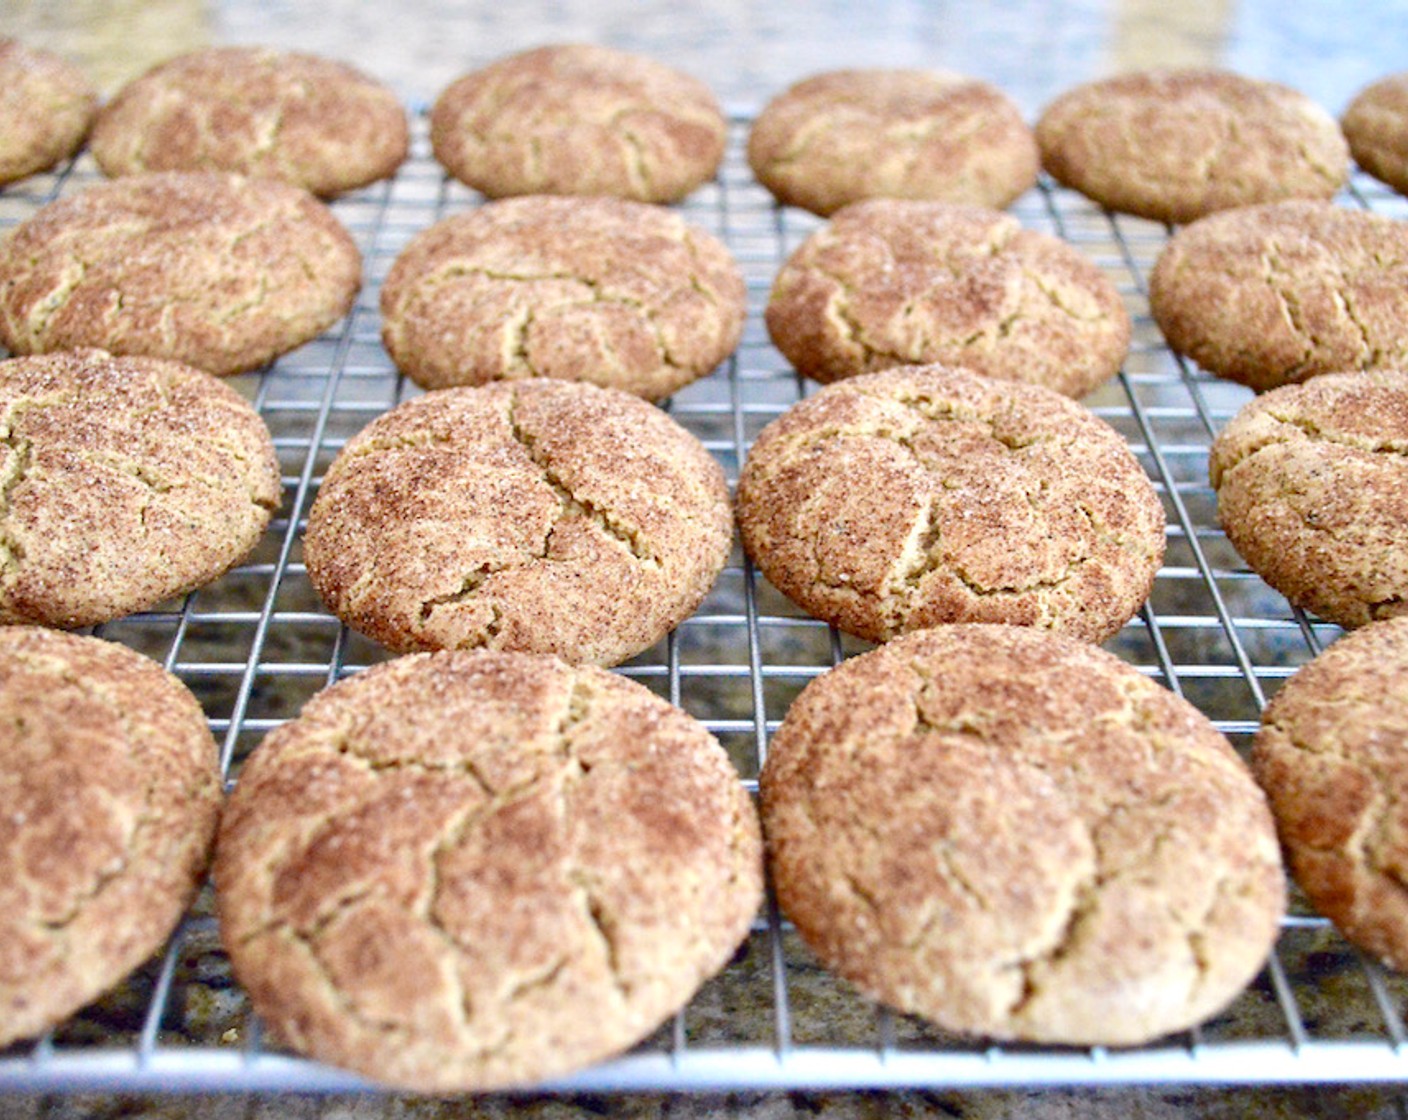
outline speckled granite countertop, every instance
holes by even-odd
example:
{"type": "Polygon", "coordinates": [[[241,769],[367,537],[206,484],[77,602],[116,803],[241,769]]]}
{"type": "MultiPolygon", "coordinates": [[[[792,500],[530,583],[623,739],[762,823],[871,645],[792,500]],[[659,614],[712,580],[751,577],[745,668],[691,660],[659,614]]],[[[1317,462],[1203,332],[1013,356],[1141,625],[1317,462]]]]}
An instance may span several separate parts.
{"type": "MultiPolygon", "coordinates": [[[[1328,4],[1217,0],[1170,4],[1147,0],[1027,0],[982,5],[891,0],[865,5],[835,0],[809,5],[781,0],[728,0],[706,5],[569,0],[503,3],[414,0],[391,7],[350,0],[72,0],[0,0],[0,29],[83,63],[106,92],[170,54],[209,43],[259,43],[314,51],[351,62],[390,84],[410,106],[424,106],[457,75],[511,51],[553,41],[599,42],[650,54],[704,79],[735,113],[749,114],[785,85],[817,70],[842,66],[908,65],[949,68],[986,78],[1009,92],[1031,119],[1055,94],[1084,79],[1145,65],[1215,64],[1294,85],[1337,114],[1360,86],[1407,63],[1400,50],[1408,40],[1408,5],[1384,1],[1332,10],[1328,4]]],[[[223,1095],[203,1098],[72,1095],[0,1097],[0,1120],[80,1117],[336,1118],[481,1116],[770,1117],[803,1113],[821,1116],[1091,1117],[1408,1117],[1399,1087],[1331,1086],[1316,1088],[1098,1088],[872,1093],[783,1092],[698,1095],[505,1096],[450,1102],[397,1097],[223,1095]]],[[[769,1008],[747,1006],[748,990],[722,984],[703,999],[692,1023],[707,1038],[713,1019],[733,1018],[728,1037],[767,1038],[767,1026],[747,1026],[749,1016],[767,1019],[769,1008]]],[[[859,1007],[822,982],[816,1002],[799,1010],[798,1037],[816,1028],[839,1040],[874,1028],[842,1021],[859,1007]]],[[[1307,1014],[1335,1022],[1334,1036],[1354,1037],[1361,1025],[1335,1014],[1332,976],[1307,1014]]],[[[1326,952],[1308,933],[1298,955],[1329,976],[1343,955],[1342,946],[1326,952]]],[[[764,251],[746,266],[754,294],[763,293],[776,261],[764,251]]],[[[749,718],[727,696],[711,701],[699,699],[720,722],[749,718]]],[[[782,652],[805,662],[828,657],[824,632],[814,638],[822,647],[782,652]]],[[[313,610],[294,582],[281,610],[313,610]]],[[[712,605],[721,614],[739,609],[726,588],[712,605]]],[[[190,638],[182,656],[200,660],[204,634],[190,638]]],[[[1039,200],[1019,216],[1050,222],[1039,200]]],[[[315,661],[327,653],[298,648],[288,658],[315,661]]],[[[775,720],[785,705],[769,694],[766,716],[775,720]]],[[[1387,991],[1401,1009],[1406,988],[1394,982],[1387,991]]],[[[1102,219],[1086,209],[1075,215],[1094,229],[1102,219]]],[[[1223,702],[1209,690],[1197,697],[1206,708],[1223,702]]],[[[354,641],[345,656],[352,661],[369,656],[354,641]]],[[[1205,657],[1206,653],[1174,649],[1175,660],[1205,657]]],[[[1091,234],[1090,252],[1115,252],[1091,234]]],[[[272,701],[262,712],[272,718],[288,715],[272,701]]],[[[201,699],[216,707],[228,701],[213,691],[201,699]]],[[[740,968],[762,968],[760,951],[740,968]]],[[[695,649],[685,641],[680,655],[688,663],[695,649]]],[[[806,221],[782,235],[795,241],[806,221]]],[[[1213,397],[1219,416],[1231,408],[1213,397]]]]}

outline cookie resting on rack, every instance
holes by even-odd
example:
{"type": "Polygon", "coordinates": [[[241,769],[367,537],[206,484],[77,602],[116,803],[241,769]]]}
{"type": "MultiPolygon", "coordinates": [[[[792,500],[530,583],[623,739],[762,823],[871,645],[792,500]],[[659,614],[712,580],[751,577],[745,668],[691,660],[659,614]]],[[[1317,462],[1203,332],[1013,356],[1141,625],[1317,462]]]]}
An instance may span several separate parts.
{"type": "Polygon", "coordinates": [[[399,368],[425,389],[537,377],[588,381],[658,400],[710,372],[737,347],[745,315],[745,285],[736,263],[723,243],[662,207],[616,199],[532,196],[501,200],[443,220],[418,235],[396,259],[381,290],[384,343],[399,368]]]}
{"type": "Polygon", "coordinates": [[[70,628],[93,625],[151,607],[211,582],[255,549],[281,500],[281,477],[269,431],[255,410],[227,384],[188,365],[154,358],[114,357],[96,349],[10,359],[0,365],[0,621],[70,628]]]}
{"type": "Polygon", "coordinates": [[[1210,477],[1217,494],[1217,516],[1231,543],[1257,574],[1295,605],[1347,628],[1408,613],[1408,412],[1408,376],[1400,372],[1329,374],[1265,393],[1246,404],[1217,436],[1210,451],[1210,477]]]}
{"type": "Polygon", "coordinates": [[[100,183],[42,207],[0,242],[0,342],[17,355],[95,346],[119,354],[172,358],[221,376],[251,370],[319,335],[348,311],[361,283],[361,258],[354,241],[326,206],[302,189],[277,182],[216,173],[158,172],[100,183]]]}
{"type": "Polygon", "coordinates": [[[1408,368],[1408,223],[1377,214],[1314,201],[1290,201],[1235,209],[1201,219],[1177,232],[1162,249],[1150,277],[1149,306],[1170,347],[1211,373],[1262,391],[1339,370],[1408,368]]]}
{"type": "Polygon", "coordinates": [[[222,823],[214,873],[222,935],[236,976],[272,1033],[297,1050],[396,1086],[427,1092],[456,1092],[526,1085],[609,1057],[643,1039],[726,964],[748,931],[763,896],[761,842],[756,812],[725,752],[699,722],[636,683],[594,667],[570,667],[556,658],[485,651],[445,651],[380,664],[313,697],[298,718],[270,734],[244,765],[222,823]]]}
{"type": "Polygon", "coordinates": [[[399,652],[480,647],[556,654],[569,661],[613,665],[653,645],[695,610],[720,573],[732,543],[731,509],[723,471],[703,445],[665,412],[631,394],[578,382],[536,379],[441,390],[410,400],[377,419],[348,442],[328,470],[309,515],[303,549],[309,578],[329,609],[354,629],[399,652]]]}
{"type": "Polygon", "coordinates": [[[852,202],[875,197],[927,199],[1005,207],[1035,183],[1039,161],[1035,140],[1014,102],[990,83],[950,72],[907,69],[850,69],[817,74],[790,87],[767,104],[749,130],[748,161],[759,181],[780,201],[826,216],[852,202]]]}
{"type": "Polygon", "coordinates": [[[1117,290],[1096,264],[1071,245],[1045,233],[1023,228],[1015,218],[994,209],[943,202],[875,199],[846,206],[792,252],[775,279],[764,316],[771,340],[801,375],[826,382],[904,364],[940,363],[963,366],[991,377],[1046,385],[1071,397],[1081,397],[1117,373],[1129,346],[1132,324],[1117,290]]]}
{"type": "Polygon", "coordinates": [[[491,198],[525,194],[604,195],[655,203],[677,202],[714,175],[724,155],[727,124],[715,97],[703,83],[648,57],[598,45],[571,44],[547,46],[502,58],[455,81],[438,96],[429,118],[434,157],[455,177],[491,198]]]}
{"type": "Polygon", "coordinates": [[[1229,1004],[1260,970],[1277,936],[1286,887],[1274,828],[1264,796],[1229,743],[1198,710],[1118,658],[1093,646],[1026,628],[959,625],[913,633],[843,663],[804,688],[772,739],[761,781],[763,820],[778,904],[823,963],[871,997],[951,1031],[994,1039],[1081,1045],[1135,1045],[1196,1025],[1229,1004]]]}
{"type": "Polygon", "coordinates": [[[1061,95],[1046,108],[1035,127],[1044,169],[1056,179],[1107,208],[1169,223],[1188,222],[1216,211],[1291,198],[1330,199],[1348,177],[1348,149],[1334,117],[1304,95],[1284,85],[1217,70],[1175,69],[1133,72],[1082,84],[1061,95]]]}
{"type": "Polygon", "coordinates": [[[1252,751],[1253,768],[1268,794],[1291,873],[1314,906],[1359,947],[1398,970],[1408,972],[1408,901],[1403,888],[1402,869],[1408,859],[1408,710],[1408,618],[1375,623],[1337,640],[1284,684],[1265,709],[1252,751]]]}
{"type": "Polygon", "coordinates": [[[132,650],[102,640],[38,628],[0,626],[0,864],[0,1048],[58,1024],[116,985],[161,948],[195,893],[207,863],[223,795],[216,746],[198,702],[178,680],[132,650]]]}
{"type": "Polygon", "coordinates": [[[747,456],[737,488],[737,517],[745,550],[772,584],[813,615],[873,642],[944,622],[1002,622],[1041,627],[1095,642],[1106,640],[1134,615],[1148,595],[1164,552],[1165,516],[1153,486],[1119,434],[1076,402],[1043,387],[997,381],[965,371],[931,366],[897,368],[836,383],[798,404],[763,430],[747,456]]]}
{"type": "Polygon", "coordinates": [[[1371,83],[1356,95],[1342,114],[1341,126],[1355,160],[1364,170],[1402,194],[1408,194],[1408,72],[1400,72],[1371,83]]]}
{"type": "Polygon", "coordinates": [[[0,37],[0,184],[13,182],[50,168],[79,149],[97,109],[98,96],[91,82],[79,68],[51,53],[25,45],[12,38],[0,37]]]}
{"type": "Polygon", "coordinates": [[[302,52],[280,51],[262,47],[231,46],[200,49],[169,59],[128,83],[102,108],[95,120],[89,146],[100,168],[111,177],[153,171],[227,171],[286,182],[326,197],[391,176],[406,156],[410,137],[405,112],[391,90],[346,64],[302,52]]]}

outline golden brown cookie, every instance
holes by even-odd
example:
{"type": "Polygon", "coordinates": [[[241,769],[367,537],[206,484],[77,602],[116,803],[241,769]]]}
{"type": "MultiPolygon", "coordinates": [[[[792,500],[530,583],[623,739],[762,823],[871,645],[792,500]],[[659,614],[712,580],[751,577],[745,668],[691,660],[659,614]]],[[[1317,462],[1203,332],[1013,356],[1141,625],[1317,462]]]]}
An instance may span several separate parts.
{"type": "Polygon", "coordinates": [[[216,746],[197,701],[177,679],[129,649],[93,638],[28,627],[0,627],[0,864],[0,1046],[35,1035],[60,1022],[115,985],[156,952],[169,936],[200,882],[215,833],[222,793],[216,746]]]}
{"type": "Polygon", "coordinates": [[[580,1068],[630,1047],[685,1003],[704,980],[722,968],[745,935],[761,901],[761,844],[755,811],[726,755],[704,727],[640,685],[602,670],[524,654],[455,651],[401,658],[342,682],[310,701],[298,719],[274,731],[246,762],[222,825],[215,870],[222,934],[236,974],[263,1020],[293,1048],[386,1082],[421,1091],[465,1091],[520,1085],[580,1068]]]}
{"type": "Polygon", "coordinates": [[[1348,176],[1348,150],[1335,119],[1304,95],[1285,86],[1218,70],[1153,70],[1126,74],[1081,85],[1058,97],[1042,114],[1035,129],[1043,166],[1054,178],[1107,208],[1171,223],[1183,223],[1218,210],[1290,198],[1330,199],[1348,176]]]}
{"type": "Polygon", "coordinates": [[[1170,346],[1210,372],[1260,391],[1335,371],[1408,367],[1408,224],[1379,215],[1317,202],[1282,202],[1209,216],[1179,231],[1163,248],[1150,278],[1151,311],[1170,346]]]}
{"type": "Polygon", "coordinates": [[[455,177],[490,197],[529,194],[603,195],[659,203],[678,201],[712,176],[723,158],[727,124],[714,96],[702,82],[645,56],[600,46],[558,44],[511,55],[457,80],[441,93],[430,112],[431,138],[435,158],[455,177]]]}
{"type": "Polygon", "coordinates": [[[309,577],[329,609],[353,628],[397,651],[484,647],[556,654],[571,662],[615,665],[652,645],[696,609],[726,561],[731,541],[730,504],[722,470],[699,441],[661,410],[630,394],[583,383],[538,379],[443,390],[410,400],[374,421],[348,443],[327,472],[309,517],[303,548],[309,577]]]}
{"type": "Polygon", "coordinates": [[[1312,903],[1353,942],[1398,970],[1408,970],[1408,900],[1403,887],[1403,868],[1408,860],[1408,687],[1408,618],[1373,624],[1340,639],[1293,675],[1266,708],[1253,748],[1253,767],[1270,800],[1290,870],[1312,903]]]}
{"type": "Polygon", "coordinates": [[[407,155],[409,135],[405,112],[391,90],[346,64],[305,53],[236,46],[196,50],[166,61],[126,85],[100,110],[89,145],[101,169],[111,177],[154,171],[224,171],[283,181],[326,197],[390,176],[407,155]]]}
{"type": "Polygon", "coordinates": [[[172,358],[222,376],[252,369],[317,336],[348,311],[360,285],[360,255],[354,241],[328,209],[304,190],[279,183],[220,174],[168,172],[134,176],[99,184],[44,206],[0,243],[0,342],[18,355],[97,346],[113,353],[172,358]]]}
{"type": "Polygon", "coordinates": [[[1370,84],[1357,94],[1342,114],[1340,123],[1351,153],[1359,166],[1400,193],[1408,193],[1408,71],[1390,75],[1370,84]]]}
{"type": "Polygon", "coordinates": [[[1347,628],[1408,613],[1408,440],[1408,375],[1397,372],[1326,374],[1304,384],[1275,389],[1246,404],[1212,443],[1209,474],[1218,496],[1218,518],[1235,548],[1256,573],[1294,604],[1347,628]]]}
{"type": "Polygon", "coordinates": [[[766,325],[773,342],[802,375],[826,382],[903,364],[939,363],[965,366],[990,377],[1041,384],[1078,398],[1116,373],[1128,349],[1131,325],[1118,292],[1096,265],[1071,246],[1047,234],[1022,228],[1016,219],[993,209],[938,202],[877,199],[849,205],[804,241],[778,272],[766,310],[766,325]]]}
{"type": "Polygon", "coordinates": [[[1000,622],[1040,627],[1098,643],[1116,633],[1146,599],[1164,552],[1164,512],[1152,485],[1118,433],[1075,402],[1042,387],[999,382],[964,371],[932,366],[898,368],[837,383],[798,404],[763,430],[748,455],[737,486],[737,517],[745,549],[771,583],[812,614],[873,642],[945,622],[1000,622]]]}
{"type": "Polygon", "coordinates": [[[60,160],[74,153],[83,141],[97,107],[97,94],[86,75],[78,68],[49,52],[25,46],[13,38],[0,37],[0,184],[9,183],[50,168],[60,160]]]}
{"type": "Polygon", "coordinates": [[[658,400],[711,371],[737,347],[745,314],[745,284],[725,245],[664,208],[624,200],[533,196],[499,201],[446,219],[419,234],[396,259],[381,291],[384,343],[399,368],[424,388],[543,377],[588,381],[658,400]]]}
{"type": "Polygon", "coordinates": [[[193,367],[159,359],[114,357],[90,350],[0,361],[0,623],[33,623],[67,628],[92,625],[156,605],[208,583],[245,557],[257,545],[281,499],[281,479],[269,431],[254,409],[228,386],[193,367]]]}
{"type": "Polygon", "coordinates": [[[1193,706],[1099,648],[1023,628],[999,626],[945,626],[905,636],[846,662],[807,685],[771,742],[761,784],[764,826],[778,902],[822,962],[871,997],[955,1031],[995,1038],[1071,1044],[1137,1044],[1198,1023],[1230,1002],[1257,973],[1275,939],[1284,904],[1284,880],[1273,824],[1263,795],[1226,739],[1193,706]]]}
{"type": "Polygon", "coordinates": [[[878,197],[928,199],[1004,208],[1035,183],[1039,163],[1035,140],[1014,103],[994,85],[949,72],[901,69],[850,69],[823,73],[798,82],[766,105],[749,132],[748,161],[759,181],[781,202],[827,216],[851,202],[878,197]]]}

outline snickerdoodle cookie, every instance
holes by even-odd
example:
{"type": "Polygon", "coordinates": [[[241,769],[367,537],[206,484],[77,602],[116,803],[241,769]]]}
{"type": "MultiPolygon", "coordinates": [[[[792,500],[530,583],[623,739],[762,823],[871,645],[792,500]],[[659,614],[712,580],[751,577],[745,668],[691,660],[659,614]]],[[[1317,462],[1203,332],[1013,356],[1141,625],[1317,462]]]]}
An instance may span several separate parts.
{"type": "Polygon", "coordinates": [[[1408,971],[1408,896],[1404,892],[1402,870],[1408,860],[1408,642],[1408,618],[1376,623],[1341,638],[1296,673],[1266,707],[1253,749],[1253,768],[1268,794],[1290,870],[1312,903],[1356,944],[1397,969],[1408,971]]]}
{"type": "Polygon", "coordinates": [[[12,182],[47,169],[79,148],[97,108],[97,94],[86,75],[72,64],[48,52],[23,45],[15,39],[0,37],[0,184],[12,182]]]}
{"type": "Polygon", "coordinates": [[[710,371],[733,351],[740,337],[745,313],[745,282],[724,244],[663,208],[619,199],[534,196],[502,200],[443,220],[418,235],[397,258],[381,291],[383,339],[397,367],[426,389],[537,376],[588,381],[658,400],[710,371]]]}
{"type": "Polygon", "coordinates": [[[304,549],[309,578],[329,608],[351,627],[397,651],[483,647],[556,654],[569,661],[613,665],[651,646],[695,609],[720,573],[731,544],[730,504],[722,470],[702,444],[663,411],[633,395],[584,383],[538,379],[442,390],[406,402],[374,421],[349,441],[327,472],[309,517],[304,549]]]}
{"type": "Polygon", "coordinates": [[[712,176],[723,157],[727,125],[715,98],[703,82],[647,57],[601,46],[557,44],[509,56],[457,80],[441,93],[430,114],[431,139],[435,157],[452,175],[490,197],[526,194],[605,195],[658,203],[678,201],[712,176]]]}
{"type": "Polygon", "coordinates": [[[994,378],[1043,384],[1075,398],[1083,395],[1116,373],[1129,345],[1131,322],[1116,289],[1093,262],[1054,236],[1023,228],[1016,219],[993,209],[940,202],[878,199],[849,205],[804,241],[778,272],[766,310],[766,325],[773,342],[801,374],[824,383],[896,365],[936,362],[967,367],[994,378]]]}
{"type": "Polygon", "coordinates": [[[324,692],[260,745],[243,768],[222,824],[215,871],[222,934],[236,974],[264,1022],[295,1049],[395,1085],[422,1091],[465,1091],[520,1085],[570,1071],[627,1049],[685,1003],[704,980],[722,968],[745,935],[761,900],[762,860],[757,815],[726,755],[701,724],[634,682],[593,667],[570,667],[555,658],[487,651],[445,651],[383,663],[324,692]]]}
{"type": "Polygon", "coordinates": [[[19,355],[96,346],[114,353],[173,358],[222,376],[252,369],[315,337],[347,312],[361,283],[361,258],[355,243],[328,208],[304,190],[281,183],[214,173],[162,172],[104,182],[44,206],[0,243],[0,342],[19,355]]]}
{"type": "Polygon", "coordinates": [[[852,202],[875,197],[927,199],[1005,207],[1034,184],[1038,167],[1036,142],[1014,103],[998,89],[983,81],[949,72],[900,69],[848,69],[820,74],[803,80],[773,99],[760,113],[749,134],[747,158],[758,180],[781,201],[826,216],[852,202]]]}
{"type": "Polygon", "coordinates": [[[409,136],[405,112],[391,90],[346,64],[309,54],[243,46],[200,49],[166,61],[126,85],[103,107],[94,123],[90,147],[101,169],[112,177],[152,171],[227,171],[287,182],[320,195],[333,195],[391,175],[406,156],[409,136]]]}
{"type": "Polygon", "coordinates": [[[1249,402],[1217,436],[1210,453],[1210,477],[1217,491],[1218,517],[1232,544],[1253,570],[1292,603],[1348,628],[1408,612],[1408,390],[1408,376],[1396,372],[1327,374],[1302,384],[1275,389],[1249,402]]]}
{"type": "Polygon", "coordinates": [[[1042,113],[1035,130],[1044,169],[1059,181],[1107,208],[1170,223],[1187,222],[1214,211],[1289,198],[1330,199],[1348,176],[1348,150],[1335,118],[1304,95],[1285,86],[1217,70],[1158,70],[1130,73],[1081,85],[1060,96],[1042,113]]]}
{"type": "Polygon", "coordinates": [[[1402,193],[1408,193],[1408,71],[1384,77],[1361,90],[1348,105],[1341,117],[1341,126],[1355,161],[1367,172],[1402,193]]]}
{"type": "Polygon", "coordinates": [[[0,627],[0,860],[0,1047],[52,1027],[118,983],[162,947],[195,891],[206,864],[222,797],[217,750],[199,704],[184,686],[156,664],[123,647],[100,640],[31,627],[0,627]]]}
{"type": "Polygon", "coordinates": [[[997,626],[945,626],[905,636],[847,662],[807,685],[771,742],[761,784],[764,826],[779,903],[822,962],[870,996],[954,1031],[1003,1039],[1076,1044],[1137,1044],[1198,1023],[1227,1005],[1258,972],[1276,937],[1286,891],[1275,831],[1264,797],[1229,743],[1196,708],[1095,646],[1024,628],[997,626]]]}
{"type": "Polygon", "coordinates": [[[202,371],[174,362],[87,350],[0,361],[0,623],[26,622],[61,627],[85,627],[149,607],[210,582],[246,556],[257,544],[281,498],[281,480],[269,431],[253,408],[231,388],[202,371]]]}
{"type": "Polygon", "coordinates": [[[744,547],[769,581],[810,613],[873,642],[944,622],[1001,622],[1041,627],[1096,642],[1109,638],[1136,612],[1147,596],[1164,553],[1164,514],[1151,483],[1119,434],[1075,402],[1043,387],[1006,383],[943,367],[902,367],[830,385],[767,426],[752,447],[738,482],[737,515],[744,547]]]}
{"type": "Polygon", "coordinates": [[[1239,209],[1207,217],[1180,230],[1162,250],[1150,280],[1150,309],[1170,346],[1212,373],[1260,391],[1335,371],[1408,367],[1408,223],[1327,203],[1293,201],[1239,209]]]}

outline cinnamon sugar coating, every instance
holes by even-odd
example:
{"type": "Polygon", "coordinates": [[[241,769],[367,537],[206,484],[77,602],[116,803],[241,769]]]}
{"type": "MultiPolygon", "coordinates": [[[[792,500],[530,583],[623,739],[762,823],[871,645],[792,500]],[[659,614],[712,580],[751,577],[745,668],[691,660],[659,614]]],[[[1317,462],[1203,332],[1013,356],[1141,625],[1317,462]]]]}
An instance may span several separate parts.
{"type": "Polygon", "coordinates": [[[1073,247],[1047,234],[1022,228],[1015,218],[987,208],[939,202],[878,199],[849,205],[804,241],[778,272],[766,310],[766,328],[777,347],[802,375],[826,382],[898,365],[932,363],[964,366],[991,377],[1046,385],[1072,397],[1081,397],[1117,372],[1129,346],[1131,322],[1117,291],[1097,266],[1073,247]]]}
{"type": "Polygon", "coordinates": [[[153,171],[230,171],[289,183],[321,196],[337,194],[392,175],[408,153],[409,132],[405,111],[390,90],[349,65],[310,54],[243,45],[195,50],[164,62],[124,86],[98,113],[91,140],[93,155],[104,172],[115,177],[153,171]]]}
{"type": "Polygon", "coordinates": [[[642,55],[600,46],[571,44],[548,46],[505,57],[450,84],[437,99],[431,113],[431,139],[435,156],[452,175],[492,198],[523,194],[603,195],[659,203],[678,201],[712,176],[723,158],[727,124],[714,96],[701,81],[642,55]]]}
{"type": "Polygon", "coordinates": [[[1194,1025],[1227,1005],[1257,973],[1272,947],[1286,900],[1277,839],[1264,796],[1228,742],[1193,706],[1095,646],[1024,628],[959,625],[912,633],[843,663],[806,687],[772,740],[761,782],[764,827],[779,904],[820,960],[867,995],[950,1030],[990,1038],[1081,1045],[1133,1045],[1194,1025]]]}
{"type": "Polygon", "coordinates": [[[215,744],[197,701],[174,676],[127,648],[101,640],[32,627],[0,626],[0,941],[0,1047],[33,1036],[62,1021],[111,988],[160,949],[196,891],[206,865],[223,796],[215,744]]]}
{"type": "Polygon", "coordinates": [[[128,177],[96,185],[42,207],[0,244],[0,341],[15,354],[28,354],[95,346],[113,353],[172,358],[221,376],[253,369],[315,337],[347,312],[361,283],[361,257],[352,238],[325,206],[301,189],[275,182],[214,173],[163,172],[128,177]]]}
{"type": "Polygon", "coordinates": [[[213,581],[256,547],[282,497],[281,477],[269,431],[254,409],[230,387],[198,369],[161,359],[118,357],[91,349],[0,361],[0,623],[34,623],[67,628],[93,625],[150,607],[213,581]]]}
{"type": "Polygon", "coordinates": [[[336,685],[309,701],[299,718],[272,733],[244,765],[221,830],[215,872],[222,933],[236,973],[262,1018],[287,1045],[405,1089],[443,1093],[521,1085],[577,1069],[633,1045],[686,1002],[704,980],[723,967],[747,932],[762,895],[761,844],[756,812],[722,749],[699,723],[634,682],[602,670],[524,654],[455,651],[399,658],[336,685]]]}
{"type": "Polygon", "coordinates": [[[630,394],[583,383],[540,379],[436,391],[392,409],[350,440],[328,471],[310,514],[303,548],[310,578],[329,609],[354,628],[397,651],[484,647],[556,654],[569,661],[613,665],[651,646],[694,610],[717,578],[731,546],[731,511],[722,469],[698,441],[661,410],[630,394]]]}

